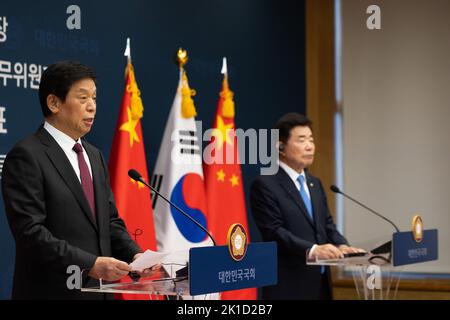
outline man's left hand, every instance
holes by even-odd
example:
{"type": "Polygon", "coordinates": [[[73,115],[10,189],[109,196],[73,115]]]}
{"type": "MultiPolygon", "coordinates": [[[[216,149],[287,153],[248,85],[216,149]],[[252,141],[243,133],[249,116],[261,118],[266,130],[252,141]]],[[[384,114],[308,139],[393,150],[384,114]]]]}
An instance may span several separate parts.
{"type": "MultiPolygon", "coordinates": [[[[162,265],[161,264],[157,264],[149,268],[147,268],[141,271],[137,271],[136,273],[142,278],[152,277],[153,276],[157,274],[161,269],[162,265]]],[[[143,253],[138,253],[133,257],[133,261],[140,257],[143,253]]]]}

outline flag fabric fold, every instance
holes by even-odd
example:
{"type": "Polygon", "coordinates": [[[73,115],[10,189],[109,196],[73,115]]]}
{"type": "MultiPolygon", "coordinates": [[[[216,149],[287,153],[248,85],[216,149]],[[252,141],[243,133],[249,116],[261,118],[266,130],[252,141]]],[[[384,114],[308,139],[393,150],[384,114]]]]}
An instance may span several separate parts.
{"type": "MultiPolygon", "coordinates": [[[[196,112],[192,97],[196,92],[190,89],[186,73],[183,67],[180,67],[180,78],[175,96],[166,125],[151,183],[154,187],[203,226],[207,228],[206,215],[207,211],[203,177],[201,141],[198,136],[195,120],[196,112]]],[[[173,252],[201,246],[212,245],[212,242],[202,230],[191,221],[159,197],[153,197],[153,202],[158,250],[162,252],[173,252]]]]}
{"type": "MultiPolygon", "coordinates": [[[[239,223],[243,225],[248,232],[247,217],[241,169],[239,161],[237,138],[235,134],[235,124],[234,120],[235,112],[235,108],[233,98],[233,93],[229,87],[227,74],[225,74],[213,126],[212,139],[206,149],[210,151],[205,153],[205,162],[203,166],[205,178],[205,186],[207,198],[208,215],[207,215],[210,231],[219,245],[227,245],[227,236],[229,227],[235,223],[239,223]]],[[[253,300],[257,298],[257,292],[256,288],[238,290],[222,292],[221,299],[226,300],[253,300]]]]}
{"type": "MultiPolygon", "coordinates": [[[[126,224],[129,234],[137,243],[144,252],[147,249],[156,250],[156,244],[151,195],[148,189],[141,183],[136,182],[127,176],[128,171],[131,167],[140,172],[144,179],[148,182],[148,174],[143,136],[142,131],[141,120],[144,110],[138,86],[135,79],[134,68],[129,60],[126,69],[126,76],[125,89],[114,134],[113,142],[109,162],[109,170],[111,182],[111,187],[115,197],[116,204],[119,214],[126,224]]],[[[115,297],[128,300],[135,299],[150,299],[149,295],[142,295],[122,294],[115,297]]]]}

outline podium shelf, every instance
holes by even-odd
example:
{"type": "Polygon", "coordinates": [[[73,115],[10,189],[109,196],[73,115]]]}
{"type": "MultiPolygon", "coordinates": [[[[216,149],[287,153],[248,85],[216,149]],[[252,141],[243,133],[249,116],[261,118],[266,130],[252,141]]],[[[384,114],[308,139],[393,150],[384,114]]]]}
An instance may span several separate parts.
{"type": "Polygon", "coordinates": [[[388,266],[392,265],[390,254],[376,254],[368,253],[367,255],[363,256],[348,257],[339,259],[322,259],[324,260],[319,259],[307,261],[307,265],[328,266],[366,266],[371,265],[388,266]]]}
{"type": "Polygon", "coordinates": [[[168,279],[147,280],[145,279],[135,282],[130,282],[101,284],[96,287],[86,287],[80,288],[82,292],[112,293],[137,294],[161,295],[172,296],[185,296],[189,295],[189,281],[185,278],[172,278],[168,279]]]}

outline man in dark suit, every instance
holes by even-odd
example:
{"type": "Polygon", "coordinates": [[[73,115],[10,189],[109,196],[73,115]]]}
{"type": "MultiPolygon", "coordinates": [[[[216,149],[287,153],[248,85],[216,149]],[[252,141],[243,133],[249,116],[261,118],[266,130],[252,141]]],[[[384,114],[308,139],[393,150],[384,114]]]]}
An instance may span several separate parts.
{"type": "Polygon", "coordinates": [[[310,120],[304,116],[296,113],[290,113],[283,116],[274,127],[279,130],[278,148],[279,152],[279,169],[276,174],[257,177],[251,187],[250,200],[253,215],[264,241],[276,241],[278,245],[278,285],[263,288],[263,299],[332,299],[329,269],[324,267],[306,265],[307,259],[331,259],[342,258],[343,254],[358,252],[363,250],[348,246],[347,240],[338,232],[330,214],[324,189],[319,179],[309,174],[305,169],[313,163],[315,149],[313,135],[310,120]]]}
{"type": "MultiPolygon", "coordinates": [[[[12,299],[100,299],[109,298],[103,294],[85,293],[68,287],[69,267],[74,266],[84,270],[83,281],[93,284],[98,279],[115,281],[130,273],[129,263],[141,255],[141,248],[130,238],[123,221],[118,214],[110,186],[107,168],[101,152],[82,138],[91,130],[96,112],[96,90],[95,75],[91,69],[79,63],[66,61],[50,65],[42,75],[39,91],[39,96],[45,122],[35,134],[19,142],[7,155],[2,176],[2,190],[7,217],[16,243],[16,257],[12,299]]],[[[152,272],[147,269],[142,275],[147,276],[152,272]]]]}

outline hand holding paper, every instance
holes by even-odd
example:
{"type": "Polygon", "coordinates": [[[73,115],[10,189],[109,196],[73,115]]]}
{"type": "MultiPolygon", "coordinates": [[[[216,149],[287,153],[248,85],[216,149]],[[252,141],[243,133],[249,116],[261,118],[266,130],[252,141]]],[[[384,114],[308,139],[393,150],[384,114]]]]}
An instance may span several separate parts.
{"type": "Polygon", "coordinates": [[[130,266],[132,271],[136,271],[141,272],[152,267],[156,265],[161,264],[164,258],[170,254],[168,253],[161,253],[150,250],[146,250],[146,251],[135,259],[129,266],[130,266]]]}

